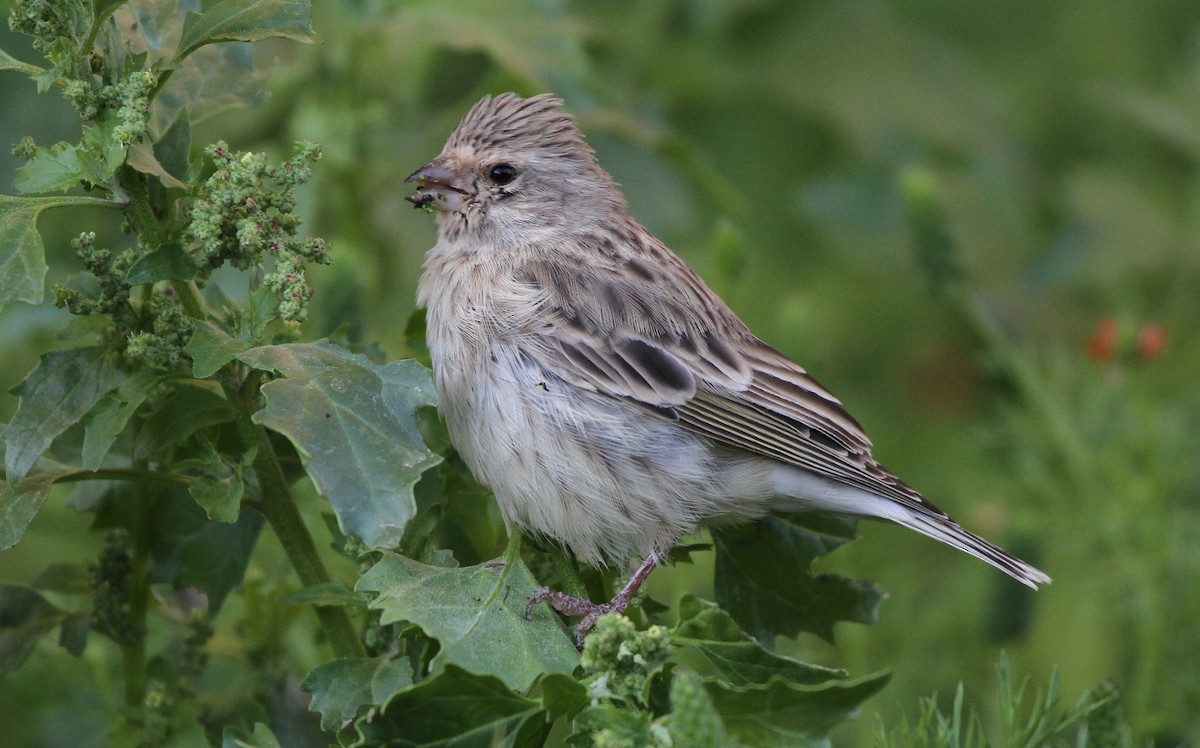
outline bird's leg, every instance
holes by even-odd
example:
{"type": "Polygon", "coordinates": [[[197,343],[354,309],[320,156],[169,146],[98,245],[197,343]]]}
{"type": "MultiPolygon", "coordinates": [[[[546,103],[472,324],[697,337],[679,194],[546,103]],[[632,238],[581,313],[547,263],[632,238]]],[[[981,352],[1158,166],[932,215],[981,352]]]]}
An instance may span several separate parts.
{"type": "Polygon", "coordinates": [[[642,562],[619,592],[607,603],[596,604],[583,597],[571,595],[544,587],[538,588],[531,597],[526,608],[526,619],[530,617],[535,606],[546,601],[557,611],[566,615],[583,617],[576,627],[576,644],[581,650],[585,637],[600,616],[611,612],[620,613],[624,611],[648,576],[666,556],[658,551],[652,551],[642,562]]]}

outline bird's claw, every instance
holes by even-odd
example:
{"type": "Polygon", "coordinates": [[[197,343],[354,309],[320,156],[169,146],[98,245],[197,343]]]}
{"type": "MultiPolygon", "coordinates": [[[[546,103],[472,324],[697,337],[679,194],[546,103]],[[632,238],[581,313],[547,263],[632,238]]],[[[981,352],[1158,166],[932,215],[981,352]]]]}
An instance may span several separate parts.
{"type": "Polygon", "coordinates": [[[599,617],[609,612],[622,612],[629,602],[615,600],[607,603],[597,604],[585,598],[553,590],[546,587],[539,587],[530,598],[525,611],[525,619],[530,620],[534,607],[543,602],[548,603],[554,610],[565,615],[582,617],[575,630],[575,641],[577,648],[582,649],[586,635],[595,624],[599,617]]]}

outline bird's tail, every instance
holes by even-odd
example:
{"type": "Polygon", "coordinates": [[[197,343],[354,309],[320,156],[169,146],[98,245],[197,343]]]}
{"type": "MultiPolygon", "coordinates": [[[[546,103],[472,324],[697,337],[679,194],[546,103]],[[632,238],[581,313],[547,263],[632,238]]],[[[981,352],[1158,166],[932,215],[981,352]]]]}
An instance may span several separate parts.
{"type": "Polygon", "coordinates": [[[886,521],[903,526],[942,542],[987,562],[1030,588],[1037,589],[1038,585],[1051,583],[1050,576],[961,527],[943,512],[903,484],[894,497],[881,495],[788,465],[777,464],[773,473],[775,491],[782,501],[775,508],[786,510],[820,510],[839,514],[886,521]]]}
{"type": "Polygon", "coordinates": [[[919,510],[908,510],[904,514],[888,517],[891,521],[935,539],[985,561],[1030,588],[1037,589],[1039,584],[1048,584],[1052,579],[1040,570],[963,528],[945,515],[927,514],[919,510]]]}

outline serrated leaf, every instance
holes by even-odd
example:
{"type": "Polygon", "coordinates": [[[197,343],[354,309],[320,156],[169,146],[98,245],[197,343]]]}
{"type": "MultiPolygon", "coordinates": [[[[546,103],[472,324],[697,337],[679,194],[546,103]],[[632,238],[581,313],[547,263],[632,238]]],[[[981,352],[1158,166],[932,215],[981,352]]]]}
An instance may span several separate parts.
{"type": "Polygon", "coordinates": [[[425,565],[403,556],[388,553],[359,580],[356,590],[379,593],[369,606],[382,611],[381,624],[407,620],[419,626],[442,645],[432,664],[436,671],[454,665],[497,677],[514,689],[524,690],[544,671],[571,672],[578,663],[578,653],[559,622],[546,606],[535,607],[531,621],[525,619],[525,607],[538,585],[522,561],[451,569],[425,565]]]}
{"type": "Polygon", "coordinates": [[[116,389],[103,396],[94,408],[88,413],[82,450],[82,465],[89,470],[95,470],[101,467],[106,456],[116,440],[124,430],[129,420],[159,382],[166,378],[159,372],[143,368],[123,381],[116,389]]]}
{"type": "Polygon", "coordinates": [[[514,745],[527,722],[541,719],[542,711],[538,703],[511,691],[497,678],[471,673],[451,665],[441,673],[397,694],[370,721],[362,720],[357,724],[365,745],[421,746],[431,748],[497,748],[514,745]]]}
{"type": "Polygon", "coordinates": [[[63,191],[78,186],[82,177],[80,163],[77,156],[77,146],[62,141],[48,148],[37,147],[32,158],[16,170],[13,180],[14,189],[24,194],[63,191]]]}
{"type": "Polygon", "coordinates": [[[44,246],[36,226],[38,215],[47,208],[74,205],[112,205],[110,201],[74,196],[36,198],[0,195],[0,312],[16,301],[40,304],[44,295],[43,283],[47,268],[44,257],[44,246]]]}
{"type": "Polygon", "coordinates": [[[240,353],[237,359],[254,368],[279,372],[286,377],[262,386],[266,406],[254,415],[254,420],[288,437],[305,460],[306,470],[320,493],[331,502],[343,531],[360,537],[368,547],[393,547],[400,540],[405,525],[415,512],[413,486],[424,471],[442,459],[425,448],[417,423],[416,409],[436,401],[429,372],[410,360],[380,365],[324,341],[313,344],[270,345],[240,353]]]}
{"type": "Polygon", "coordinates": [[[176,60],[180,61],[200,47],[212,43],[234,41],[251,42],[276,37],[307,43],[312,43],[311,12],[310,3],[304,0],[223,0],[202,13],[189,13],[185,19],[176,60]]]}
{"type": "Polygon", "coordinates": [[[16,300],[38,305],[42,301],[44,277],[48,269],[44,259],[44,247],[36,226],[37,216],[45,206],[39,202],[0,196],[0,312],[16,300]]]}
{"type": "Polygon", "coordinates": [[[49,602],[34,590],[16,585],[0,585],[0,675],[14,670],[24,662],[41,636],[66,619],[68,614],[49,602]]]}
{"type": "Polygon", "coordinates": [[[398,692],[411,686],[413,682],[411,664],[406,658],[394,659],[379,657],[359,659],[335,659],[316,668],[305,677],[300,687],[304,691],[312,694],[309,710],[321,714],[321,728],[328,731],[337,731],[351,723],[363,706],[383,704],[398,692]]]}
{"type": "Polygon", "coordinates": [[[193,334],[183,349],[193,361],[193,376],[202,379],[209,378],[238,355],[251,347],[250,343],[230,336],[212,322],[206,321],[197,321],[194,326],[193,334]]]}
{"type": "Polygon", "coordinates": [[[741,744],[764,748],[829,748],[828,734],[834,727],[856,715],[862,702],[882,689],[889,679],[889,673],[883,672],[852,680],[839,681],[820,686],[807,686],[790,683],[782,678],[775,679],[764,685],[736,687],[715,679],[705,679],[705,687],[729,734],[741,744]]]}
{"type": "Polygon", "coordinates": [[[44,355],[37,366],[13,392],[20,397],[17,411],[2,438],[7,448],[6,457],[7,480],[18,485],[56,437],[77,422],[96,405],[100,398],[117,387],[122,380],[114,354],[109,348],[97,346],[62,350],[44,355]]]}
{"type": "Polygon", "coordinates": [[[793,636],[804,630],[832,642],[834,624],[839,621],[873,623],[885,593],[869,581],[852,580],[832,574],[812,575],[811,566],[815,559],[832,551],[853,537],[853,521],[807,514],[768,517],[743,527],[714,530],[713,537],[716,550],[714,586],[717,601],[746,632],[761,642],[770,644],[776,635],[793,636]]]}
{"type": "Polygon", "coordinates": [[[39,473],[28,477],[17,486],[7,481],[0,481],[0,551],[6,550],[19,542],[24,532],[44,503],[54,482],[63,477],[77,471],[66,471],[39,473]]]}
{"type": "Polygon", "coordinates": [[[150,576],[153,581],[170,583],[175,589],[194,586],[207,594],[211,613],[217,611],[230,591],[240,584],[263,523],[263,517],[255,512],[242,512],[237,521],[231,524],[209,522],[203,511],[184,489],[173,487],[159,492],[152,509],[148,529],[152,562],[150,576]]]}
{"type": "Polygon", "coordinates": [[[774,677],[780,677],[792,683],[814,685],[845,677],[845,671],[806,664],[791,658],[769,652],[750,636],[739,628],[730,615],[715,604],[687,594],[681,599],[679,607],[679,621],[671,633],[671,641],[685,650],[676,654],[676,659],[703,673],[713,672],[732,685],[765,684],[774,677]]]}

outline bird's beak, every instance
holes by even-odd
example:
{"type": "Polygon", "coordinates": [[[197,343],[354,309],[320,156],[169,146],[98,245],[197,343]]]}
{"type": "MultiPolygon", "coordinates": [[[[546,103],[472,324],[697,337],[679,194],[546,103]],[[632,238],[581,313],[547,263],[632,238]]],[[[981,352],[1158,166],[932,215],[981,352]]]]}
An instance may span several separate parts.
{"type": "Polygon", "coordinates": [[[465,197],[468,195],[463,178],[442,159],[437,159],[417,170],[403,181],[407,183],[417,182],[417,191],[405,198],[419,208],[431,205],[442,211],[460,211],[465,197]]]}

